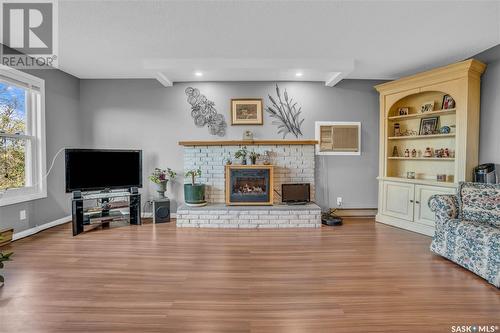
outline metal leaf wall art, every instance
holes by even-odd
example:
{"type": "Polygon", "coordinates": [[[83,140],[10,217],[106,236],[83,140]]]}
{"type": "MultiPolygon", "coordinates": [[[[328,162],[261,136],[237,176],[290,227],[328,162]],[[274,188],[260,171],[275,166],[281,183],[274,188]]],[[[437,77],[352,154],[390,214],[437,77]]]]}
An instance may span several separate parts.
{"type": "Polygon", "coordinates": [[[279,134],[283,135],[283,139],[289,134],[293,135],[297,138],[302,135],[301,128],[304,119],[300,117],[301,111],[301,107],[298,106],[297,102],[293,101],[293,98],[289,98],[287,91],[285,90],[282,97],[278,85],[276,85],[277,100],[270,95],[269,96],[272,105],[266,107],[266,111],[269,113],[271,118],[273,118],[272,124],[277,125],[279,134]]]}
{"type": "Polygon", "coordinates": [[[197,88],[188,87],[184,90],[187,96],[187,101],[191,106],[191,114],[197,127],[203,127],[207,124],[210,135],[225,136],[227,127],[227,124],[223,115],[217,113],[214,102],[209,100],[203,95],[200,92],[197,88]]]}

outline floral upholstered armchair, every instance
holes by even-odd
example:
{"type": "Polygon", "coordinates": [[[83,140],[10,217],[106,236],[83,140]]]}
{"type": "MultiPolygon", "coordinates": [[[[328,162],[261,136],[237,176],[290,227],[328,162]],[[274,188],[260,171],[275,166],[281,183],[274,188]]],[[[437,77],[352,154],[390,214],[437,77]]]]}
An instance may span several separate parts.
{"type": "Polygon", "coordinates": [[[458,264],[482,277],[500,289],[500,184],[460,183],[457,195],[434,195],[429,200],[429,206],[436,215],[436,230],[431,246],[432,251],[458,264]]]}

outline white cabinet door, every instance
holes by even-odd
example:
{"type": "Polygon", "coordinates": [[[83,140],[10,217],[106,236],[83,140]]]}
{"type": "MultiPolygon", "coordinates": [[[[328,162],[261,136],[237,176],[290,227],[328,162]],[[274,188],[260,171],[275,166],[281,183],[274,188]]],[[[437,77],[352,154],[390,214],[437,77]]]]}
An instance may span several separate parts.
{"type": "Polygon", "coordinates": [[[431,196],[435,194],[455,194],[456,189],[451,188],[423,185],[415,185],[415,222],[421,223],[426,225],[433,226],[435,225],[435,215],[430,209],[428,205],[428,201],[431,196]]]}
{"type": "Polygon", "coordinates": [[[383,187],[384,194],[383,203],[383,214],[411,221],[413,221],[414,192],[414,186],[413,184],[385,181],[383,187]]]}

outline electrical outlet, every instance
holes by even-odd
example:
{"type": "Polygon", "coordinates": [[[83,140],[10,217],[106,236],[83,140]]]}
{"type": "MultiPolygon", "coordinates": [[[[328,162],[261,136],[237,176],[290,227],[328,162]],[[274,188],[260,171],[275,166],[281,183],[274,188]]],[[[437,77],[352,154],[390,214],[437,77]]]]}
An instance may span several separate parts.
{"type": "Polygon", "coordinates": [[[337,206],[340,206],[338,207],[342,206],[343,201],[342,197],[337,197],[337,206]]]}
{"type": "Polygon", "coordinates": [[[19,215],[20,220],[25,220],[26,218],[26,210],[20,210],[19,215]]]}

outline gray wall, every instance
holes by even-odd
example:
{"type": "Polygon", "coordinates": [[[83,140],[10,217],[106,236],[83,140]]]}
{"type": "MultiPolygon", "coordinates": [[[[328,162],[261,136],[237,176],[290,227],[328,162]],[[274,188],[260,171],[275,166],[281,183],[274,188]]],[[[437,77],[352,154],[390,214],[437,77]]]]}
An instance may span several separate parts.
{"type": "MultiPolygon", "coordinates": [[[[58,70],[31,70],[27,72],[45,80],[46,98],[46,135],[47,165],[51,162],[54,155],[61,147],[70,146],[78,146],[82,140],[81,127],[78,120],[79,102],[79,79],[58,70]]],[[[48,194],[47,198],[32,201],[8,206],[0,207],[0,229],[13,227],[17,232],[56,220],[71,214],[69,197],[65,194],[64,177],[64,160],[59,156],[51,173],[48,177],[48,194]],[[27,219],[22,221],[19,218],[19,211],[24,209],[27,213],[27,219]]]]}
{"type": "MultiPolygon", "coordinates": [[[[192,85],[199,88],[207,97],[215,102],[218,111],[224,114],[229,124],[229,99],[237,97],[262,97],[267,102],[267,94],[274,94],[274,84],[259,82],[231,83],[205,83],[177,84],[169,88],[164,88],[154,80],[81,80],[58,70],[40,70],[29,72],[46,80],[47,164],[51,160],[57,150],[62,147],[139,148],[144,150],[144,200],[154,194],[154,189],[146,177],[150,170],[156,166],[171,167],[181,173],[182,167],[182,148],[177,144],[179,140],[217,139],[209,135],[206,128],[196,128],[190,116],[184,93],[185,86],[192,85]]],[[[378,98],[372,87],[377,81],[345,80],[332,89],[320,83],[298,82],[280,83],[303,107],[306,120],[303,126],[304,138],[314,138],[314,120],[327,120],[362,121],[362,155],[358,157],[317,157],[317,201],[324,207],[335,207],[336,196],[342,196],[346,207],[376,207],[377,199],[376,177],[378,165],[378,98]]],[[[0,208],[0,228],[14,227],[17,232],[61,218],[70,214],[69,196],[64,193],[64,169],[63,158],[59,157],[52,172],[48,178],[48,198],[0,208]],[[19,221],[19,212],[22,208],[27,210],[27,220],[19,221]]],[[[494,162],[500,170],[500,97],[500,45],[474,56],[489,65],[482,79],[480,163],[494,162]]],[[[251,129],[259,139],[280,138],[266,114],[264,126],[229,126],[227,139],[239,139],[245,129],[251,129]]],[[[174,204],[182,199],[182,176],[169,186],[169,194],[174,200],[174,204]]]]}
{"type": "Polygon", "coordinates": [[[496,163],[497,176],[500,176],[500,92],[500,44],[473,57],[484,62],[487,64],[487,68],[482,78],[481,87],[481,112],[480,135],[480,140],[479,159],[480,163],[496,163]]]}
{"type": "MultiPolygon", "coordinates": [[[[170,167],[181,174],[183,168],[182,149],[177,142],[182,140],[220,139],[208,134],[208,128],[198,128],[194,125],[184,91],[187,86],[198,87],[202,93],[215,102],[218,112],[223,114],[230,124],[229,106],[231,98],[263,98],[266,105],[268,94],[274,94],[274,83],[264,82],[230,82],[177,84],[166,89],[155,80],[80,80],[80,114],[83,131],[83,146],[103,148],[135,148],[144,150],[144,175],[143,201],[154,195],[154,188],[147,178],[148,173],[155,167],[170,167]]],[[[362,121],[362,156],[317,157],[317,197],[320,204],[326,207],[334,207],[337,195],[343,197],[345,207],[371,208],[377,205],[378,139],[378,98],[373,86],[379,82],[362,80],[345,80],[334,88],[326,87],[322,83],[302,82],[287,82],[279,83],[281,89],[287,89],[289,95],[301,104],[305,121],[303,125],[304,138],[314,138],[314,121],[362,121]]],[[[241,139],[244,130],[251,129],[256,139],[280,138],[266,113],[263,126],[229,126],[225,139],[241,139]]],[[[182,176],[169,185],[168,194],[174,201],[174,206],[183,199],[182,186],[184,180],[182,176]]]]}

